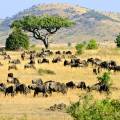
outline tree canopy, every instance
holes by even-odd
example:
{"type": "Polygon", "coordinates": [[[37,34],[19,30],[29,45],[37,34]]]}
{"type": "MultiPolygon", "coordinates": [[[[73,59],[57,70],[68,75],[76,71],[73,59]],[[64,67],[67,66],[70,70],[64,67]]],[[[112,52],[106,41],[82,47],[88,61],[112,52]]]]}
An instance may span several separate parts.
{"type": "Polygon", "coordinates": [[[48,36],[57,32],[59,29],[64,27],[65,28],[72,26],[74,23],[75,25],[75,23],[67,18],[65,18],[58,16],[53,16],[45,15],[43,16],[26,16],[19,20],[16,20],[12,23],[11,28],[14,28],[15,27],[23,29],[25,31],[31,32],[33,33],[33,37],[36,39],[41,40],[44,44],[47,49],[49,44],[48,40],[48,36]]]}

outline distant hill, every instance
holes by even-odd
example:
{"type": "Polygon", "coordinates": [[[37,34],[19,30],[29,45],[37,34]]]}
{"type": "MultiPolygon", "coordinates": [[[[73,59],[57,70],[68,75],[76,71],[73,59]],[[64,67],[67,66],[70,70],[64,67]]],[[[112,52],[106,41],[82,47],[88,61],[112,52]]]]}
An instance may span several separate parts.
{"type": "MultiPolygon", "coordinates": [[[[76,25],[71,28],[67,29],[62,29],[58,31],[56,35],[51,36],[50,40],[54,42],[55,43],[62,43],[66,42],[66,43],[71,41],[72,42],[76,42],[88,40],[92,38],[94,38],[98,40],[99,41],[110,41],[114,40],[116,36],[120,31],[120,13],[105,12],[101,12],[86,8],[75,5],[65,4],[61,4],[61,3],[59,4],[45,4],[34,6],[28,9],[26,9],[13,16],[9,18],[6,18],[4,21],[0,22],[0,42],[3,43],[4,43],[7,36],[8,36],[9,26],[14,20],[22,18],[23,16],[30,15],[35,15],[40,16],[45,14],[54,15],[58,15],[66,17],[68,17],[77,23],[76,24],[76,25]]],[[[33,38],[32,40],[35,42],[36,42],[33,38]]]]}

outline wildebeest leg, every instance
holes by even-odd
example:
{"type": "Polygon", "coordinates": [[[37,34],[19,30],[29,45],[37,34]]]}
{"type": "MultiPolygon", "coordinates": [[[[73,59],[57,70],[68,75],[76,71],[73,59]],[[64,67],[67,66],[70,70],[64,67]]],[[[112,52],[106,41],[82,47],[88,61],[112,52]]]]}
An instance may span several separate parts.
{"type": "Polygon", "coordinates": [[[38,96],[38,92],[34,91],[34,98],[37,94],[38,96]]]}

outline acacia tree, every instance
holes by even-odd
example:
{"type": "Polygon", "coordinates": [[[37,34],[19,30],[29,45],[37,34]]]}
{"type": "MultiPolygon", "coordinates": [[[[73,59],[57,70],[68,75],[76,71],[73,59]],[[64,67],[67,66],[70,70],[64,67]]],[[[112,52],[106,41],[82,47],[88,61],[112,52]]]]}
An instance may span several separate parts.
{"type": "Polygon", "coordinates": [[[47,49],[49,45],[49,43],[48,39],[49,35],[51,35],[57,32],[59,29],[64,27],[65,28],[72,26],[74,23],[74,22],[66,18],[65,18],[58,16],[51,16],[45,15],[47,16],[26,16],[21,19],[22,20],[17,20],[12,23],[11,28],[15,27],[23,29],[25,31],[31,32],[33,33],[33,37],[38,40],[41,40],[45,46],[47,49]]]}

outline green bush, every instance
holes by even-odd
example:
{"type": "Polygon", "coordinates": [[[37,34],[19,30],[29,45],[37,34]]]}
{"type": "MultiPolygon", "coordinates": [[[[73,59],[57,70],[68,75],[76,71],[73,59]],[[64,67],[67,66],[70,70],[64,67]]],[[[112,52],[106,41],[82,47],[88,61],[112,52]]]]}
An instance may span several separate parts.
{"type": "Polygon", "coordinates": [[[93,39],[92,39],[88,42],[87,47],[87,49],[97,49],[98,47],[97,41],[93,39]]]}
{"type": "Polygon", "coordinates": [[[99,82],[100,82],[107,85],[108,87],[110,85],[110,81],[111,77],[110,79],[110,73],[108,72],[104,72],[104,74],[100,77],[98,77],[99,82]]]}
{"type": "Polygon", "coordinates": [[[75,46],[75,47],[77,51],[77,54],[82,54],[84,52],[85,44],[84,43],[80,43],[75,46]]]}
{"type": "Polygon", "coordinates": [[[72,104],[67,108],[67,112],[75,119],[73,120],[120,120],[120,101],[118,100],[114,100],[106,98],[107,99],[100,100],[96,100],[98,101],[93,100],[93,98],[94,97],[90,96],[87,95],[83,97],[77,102],[72,104]]]}
{"type": "Polygon", "coordinates": [[[120,47],[120,32],[119,34],[116,38],[115,42],[117,47],[120,47]]]}
{"type": "Polygon", "coordinates": [[[6,40],[6,49],[9,50],[19,50],[21,48],[28,49],[29,47],[29,40],[28,36],[24,33],[23,34],[22,30],[18,29],[14,29],[13,31],[6,40]]]}

